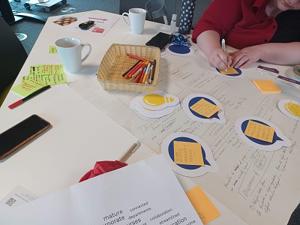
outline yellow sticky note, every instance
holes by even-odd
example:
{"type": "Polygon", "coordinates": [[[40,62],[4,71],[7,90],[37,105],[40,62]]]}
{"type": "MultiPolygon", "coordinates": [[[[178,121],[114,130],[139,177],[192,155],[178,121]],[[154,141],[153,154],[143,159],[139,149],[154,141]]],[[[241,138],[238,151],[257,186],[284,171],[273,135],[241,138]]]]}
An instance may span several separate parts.
{"type": "Polygon", "coordinates": [[[204,225],[208,224],[209,223],[220,216],[220,212],[210,200],[208,197],[203,191],[200,186],[195,186],[186,192],[187,195],[191,203],[201,219],[204,225]]]}
{"type": "Polygon", "coordinates": [[[220,108],[216,105],[213,104],[202,98],[201,100],[197,102],[193,105],[192,105],[191,109],[195,112],[205,117],[209,118],[220,110],[220,108]]]}
{"type": "Polygon", "coordinates": [[[271,143],[272,143],[275,131],[275,129],[266,125],[252,121],[251,119],[248,123],[248,124],[244,133],[249,137],[251,137],[259,140],[264,141],[271,143]]]}
{"type": "Polygon", "coordinates": [[[174,141],[174,160],[176,164],[191,165],[193,165],[204,166],[204,162],[202,153],[201,144],[197,143],[188,142],[174,141]]]}
{"type": "Polygon", "coordinates": [[[56,54],[57,52],[57,48],[54,46],[49,46],[49,54],[56,54]]]}
{"type": "Polygon", "coordinates": [[[261,92],[266,94],[271,93],[281,93],[281,90],[279,86],[271,80],[254,80],[252,81],[255,85],[261,92]]]}
{"type": "Polygon", "coordinates": [[[20,83],[12,87],[12,91],[17,94],[23,97],[25,97],[36,91],[44,86],[46,86],[45,85],[34,82],[34,81],[29,80],[27,81],[23,81],[20,83]]]}
{"type": "Polygon", "coordinates": [[[285,109],[291,113],[293,115],[297,117],[300,117],[300,105],[292,102],[289,102],[284,105],[285,109]]]}
{"type": "Polygon", "coordinates": [[[239,72],[235,69],[236,68],[230,67],[225,70],[219,70],[220,73],[224,75],[238,74],[237,73],[239,72]]]}

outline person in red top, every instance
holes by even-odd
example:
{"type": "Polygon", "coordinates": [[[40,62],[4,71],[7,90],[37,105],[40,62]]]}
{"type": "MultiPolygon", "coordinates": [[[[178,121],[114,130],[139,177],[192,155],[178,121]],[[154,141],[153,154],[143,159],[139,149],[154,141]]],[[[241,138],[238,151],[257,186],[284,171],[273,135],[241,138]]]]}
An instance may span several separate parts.
{"type": "Polygon", "coordinates": [[[235,67],[245,67],[259,60],[271,63],[284,65],[300,63],[300,0],[213,0],[195,27],[192,36],[192,40],[197,44],[207,57],[211,65],[219,69],[225,69],[230,66],[235,67]],[[240,49],[230,55],[221,49],[220,39],[225,39],[227,44],[235,48],[240,49]]]}

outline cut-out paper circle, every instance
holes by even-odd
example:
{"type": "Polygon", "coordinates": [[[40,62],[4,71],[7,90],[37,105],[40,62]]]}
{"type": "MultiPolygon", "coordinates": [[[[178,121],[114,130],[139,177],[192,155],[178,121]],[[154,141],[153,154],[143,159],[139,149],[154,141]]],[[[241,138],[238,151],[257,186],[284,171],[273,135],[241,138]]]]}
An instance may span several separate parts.
{"type": "Polygon", "coordinates": [[[246,118],[239,119],[236,123],[236,128],[237,132],[241,138],[249,144],[256,148],[263,150],[270,151],[278,150],[283,146],[291,146],[291,141],[285,136],[283,134],[275,125],[270,122],[260,118],[256,117],[244,117],[246,118]]]}
{"type": "Polygon", "coordinates": [[[300,120],[300,103],[296,101],[292,100],[290,100],[284,99],[286,100],[281,100],[278,102],[278,106],[281,112],[287,116],[294,119],[299,120],[300,120]]]}
{"type": "Polygon", "coordinates": [[[216,99],[214,97],[202,94],[193,94],[186,97],[183,102],[182,105],[184,112],[193,120],[203,122],[209,122],[207,123],[216,122],[223,123],[225,122],[224,113],[221,103],[216,99]]]}
{"type": "Polygon", "coordinates": [[[228,69],[224,70],[215,69],[220,73],[218,74],[220,74],[227,77],[237,77],[241,75],[242,73],[241,69],[237,68],[229,67],[228,69]]]}
{"type": "Polygon", "coordinates": [[[188,133],[179,132],[171,135],[164,140],[161,146],[162,152],[171,166],[174,171],[179,174],[185,176],[191,177],[195,177],[200,176],[208,172],[215,172],[217,169],[215,161],[209,148],[205,143],[196,136],[188,133]],[[199,160],[195,159],[196,156],[199,160]]]}

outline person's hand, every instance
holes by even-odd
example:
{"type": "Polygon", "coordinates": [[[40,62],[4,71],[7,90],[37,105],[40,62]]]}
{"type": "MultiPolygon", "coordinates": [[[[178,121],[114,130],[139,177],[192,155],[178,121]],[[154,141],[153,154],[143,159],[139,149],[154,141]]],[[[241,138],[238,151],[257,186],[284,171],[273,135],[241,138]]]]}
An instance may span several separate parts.
{"type": "Polygon", "coordinates": [[[257,46],[245,47],[247,48],[242,49],[231,54],[232,58],[232,64],[231,66],[236,68],[243,67],[247,67],[252,64],[256,62],[261,59],[262,51],[258,44],[257,46]]]}
{"type": "Polygon", "coordinates": [[[224,52],[222,48],[216,48],[216,49],[212,51],[208,58],[210,65],[220,70],[225,70],[231,65],[232,61],[231,56],[224,52]]]}

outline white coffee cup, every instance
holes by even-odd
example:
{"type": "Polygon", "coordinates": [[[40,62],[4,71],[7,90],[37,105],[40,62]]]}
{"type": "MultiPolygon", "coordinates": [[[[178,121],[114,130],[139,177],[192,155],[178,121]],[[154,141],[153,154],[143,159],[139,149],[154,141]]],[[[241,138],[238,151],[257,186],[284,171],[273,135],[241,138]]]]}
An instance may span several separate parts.
{"type": "Polygon", "coordinates": [[[90,54],[92,48],[90,44],[82,44],[80,40],[77,38],[69,37],[65,37],[67,38],[62,38],[57,40],[55,43],[58,53],[60,59],[63,65],[66,70],[72,73],[78,72],[81,69],[81,65],[83,61],[85,61],[90,54]],[[84,57],[82,59],[82,51],[84,47],[88,47],[88,51],[84,57]]]}
{"type": "Polygon", "coordinates": [[[140,8],[131,8],[128,13],[126,12],[123,13],[122,16],[123,19],[126,24],[130,26],[131,32],[134,34],[139,34],[143,33],[145,20],[147,10],[140,8]],[[128,20],[129,17],[129,22],[128,20]]]}

